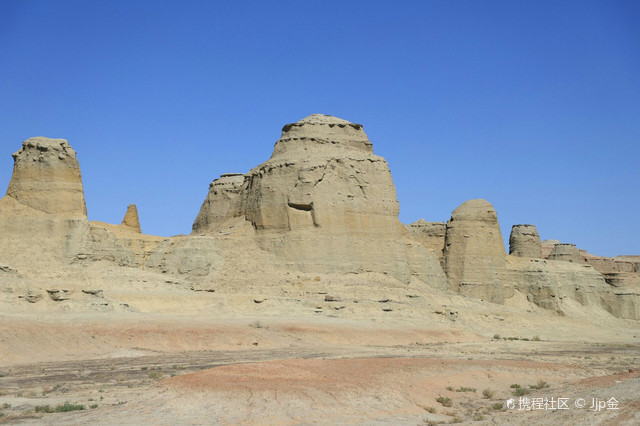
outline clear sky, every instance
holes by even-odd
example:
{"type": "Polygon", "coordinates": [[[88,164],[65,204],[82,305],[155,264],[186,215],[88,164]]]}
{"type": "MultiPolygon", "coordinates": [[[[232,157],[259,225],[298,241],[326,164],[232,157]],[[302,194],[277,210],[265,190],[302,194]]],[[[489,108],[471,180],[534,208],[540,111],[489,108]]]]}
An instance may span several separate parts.
{"type": "Polygon", "coordinates": [[[13,164],[10,156],[28,136],[66,138],[79,154],[89,218],[119,224],[129,203],[137,203],[144,232],[159,235],[187,234],[213,179],[226,172],[244,172],[268,159],[283,125],[314,113],[329,114],[363,124],[377,154],[387,158],[395,181],[403,223],[421,219],[446,222],[454,208],[470,198],[485,198],[495,206],[506,240],[513,224],[534,223],[543,239],[559,239],[599,255],[640,254],[640,1],[319,1],[65,1],[1,0],[0,5],[0,192],[7,188],[13,164]]]}

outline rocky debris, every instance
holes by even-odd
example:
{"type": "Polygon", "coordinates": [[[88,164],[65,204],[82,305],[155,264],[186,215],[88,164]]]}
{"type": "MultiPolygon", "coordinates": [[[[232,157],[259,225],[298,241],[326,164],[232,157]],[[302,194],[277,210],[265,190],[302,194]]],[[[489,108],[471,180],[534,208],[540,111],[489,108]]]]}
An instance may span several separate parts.
{"type": "Polygon", "coordinates": [[[0,273],[9,274],[18,274],[18,271],[15,269],[7,265],[1,264],[0,265],[0,273]]]}
{"type": "Polygon", "coordinates": [[[140,225],[138,213],[137,208],[135,204],[128,204],[127,210],[123,219],[120,225],[125,228],[138,233],[142,233],[140,225]]]}
{"type": "Polygon", "coordinates": [[[70,297],[70,291],[66,289],[48,289],[46,290],[52,300],[57,301],[61,301],[68,300],[70,297]]]}
{"type": "Polygon", "coordinates": [[[103,297],[103,290],[99,289],[82,289],[82,293],[101,298],[103,297]]]}
{"type": "Polygon", "coordinates": [[[42,300],[43,296],[41,292],[34,290],[28,290],[26,295],[19,295],[18,298],[20,298],[24,299],[28,302],[31,303],[35,303],[41,300],[42,300]]]}
{"type": "Polygon", "coordinates": [[[423,219],[419,219],[419,220],[405,226],[410,235],[413,239],[422,243],[426,248],[434,251],[439,258],[442,258],[445,243],[446,225],[444,222],[428,222],[423,219]]]}
{"type": "Polygon", "coordinates": [[[230,218],[241,215],[241,207],[244,178],[244,174],[230,173],[221,175],[220,179],[215,179],[209,186],[209,192],[192,226],[192,234],[198,234],[217,233],[224,221],[230,218]]]}
{"type": "Polygon", "coordinates": [[[550,260],[562,261],[566,262],[579,263],[584,263],[581,255],[575,244],[569,244],[561,243],[555,245],[548,258],[550,260]]]}
{"type": "Polygon", "coordinates": [[[509,254],[520,257],[542,258],[542,251],[540,238],[535,225],[522,224],[524,225],[513,225],[509,240],[509,245],[510,247],[509,254]]]}
{"type": "Polygon", "coordinates": [[[13,174],[6,194],[21,204],[42,212],[52,214],[58,214],[73,217],[86,218],[87,214],[80,169],[76,154],[65,139],[51,139],[43,137],[34,137],[24,141],[20,150],[13,154],[14,162],[13,174]]]}
{"type": "Polygon", "coordinates": [[[340,298],[333,296],[329,295],[325,295],[324,300],[327,302],[337,302],[341,301],[340,298]]]}
{"type": "Polygon", "coordinates": [[[479,199],[467,201],[453,211],[451,218],[447,223],[444,252],[446,271],[452,289],[461,294],[497,303],[504,303],[504,298],[511,296],[505,293],[500,275],[507,269],[505,261],[506,253],[496,213],[492,205],[484,200],[479,199]]]}

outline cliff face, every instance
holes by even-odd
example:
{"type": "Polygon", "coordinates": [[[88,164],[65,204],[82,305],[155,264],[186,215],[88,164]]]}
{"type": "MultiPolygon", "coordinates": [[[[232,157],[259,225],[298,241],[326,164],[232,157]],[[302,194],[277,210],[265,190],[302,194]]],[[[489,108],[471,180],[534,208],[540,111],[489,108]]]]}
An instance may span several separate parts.
{"type": "Polygon", "coordinates": [[[190,287],[213,291],[212,286],[234,285],[234,289],[250,287],[261,292],[284,291],[281,283],[290,283],[290,273],[321,275],[370,290],[375,281],[410,290],[414,299],[420,291],[453,292],[494,303],[507,304],[520,292],[531,303],[563,314],[571,303],[602,308],[619,318],[640,319],[640,257],[602,258],[581,251],[573,245],[549,239],[541,243],[535,225],[515,225],[510,235],[510,255],[506,254],[495,208],[485,200],[469,200],[454,210],[448,223],[419,221],[404,227],[399,221],[395,188],[387,162],[376,154],[361,125],[334,117],[315,114],[284,127],[270,159],[244,174],[225,174],[213,182],[193,226],[193,235],[165,238],[142,234],[136,206],[130,204],[121,225],[88,221],[78,160],[74,150],[63,139],[31,138],[14,155],[14,171],[6,196],[0,199],[0,262],[36,277],[54,277],[65,268],[86,267],[97,261],[166,274],[184,280],[190,287]]]}
{"type": "Polygon", "coordinates": [[[66,140],[35,137],[24,141],[20,150],[13,154],[14,162],[13,174],[6,195],[14,199],[23,205],[44,213],[61,215],[78,218],[87,218],[87,212],[85,202],[80,169],[76,154],[66,140]]]}
{"type": "MultiPolygon", "coordinates": [[[[255,231],[255,237],[262,248],[273,253],[280,263],[288,267],[305,272],[339,273],[356,272],[378,272],[388,274],[402,281],[408,281],[413,272],[405,244],[406,234],[403,226],[398,219],[399,208],[392,178],[386,160],[373,154],[373,149],[361,125],[334,117],[315,114],[284,127],[270,159],[247,173],[242,179],[236,174],[232,178],[222,177],[211,185],[209,194],[193,226],[194,233],[215,233],[224,221],[237,216],[250,223],[255,231]]],[[[445,280],[440,268],[428,272],[423,264],[416,273],[436,275],[445,280]]]]}
{"type": "Polygon", "coordinates": [[[444,253],[447,274],[453,290],[465,295],[486,300],[497,303],[503,303],[505,296],[501,276],[505,269],[505,258],[506,254],[496,213],[492,205],[487,201],[479,199],[467,201],[453,211],[451,218],[447,223],[445,240],[444,253]]]}

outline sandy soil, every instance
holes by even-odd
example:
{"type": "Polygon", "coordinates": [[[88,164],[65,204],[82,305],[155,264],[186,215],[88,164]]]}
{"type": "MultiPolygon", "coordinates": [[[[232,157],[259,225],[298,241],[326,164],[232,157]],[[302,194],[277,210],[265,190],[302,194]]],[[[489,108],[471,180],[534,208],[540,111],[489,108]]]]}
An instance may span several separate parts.
{"type": "MultiPolygon", "coordinates": [[[[59,316],[0,316],[1,343],[0,392],[1,422],[35,424],[431,424],[457,422],[479,424],[640,424],[640,344],[630,321],[606,339],[578,333],[567,339],[566,331],[544,332],[544,328],[526,330],[546,336],[537,340],[489,335],[494,325],[472,332],[469,325],[457,322],[425,324],[396,320],[351,320],[324,317],[287,319],[274,317],[222,319],[197,316],[119,314],[59,316]],[[529,398],[569,398],[570,410],[519,410],[513,384],[519,384],[529,398]],[[35,412],[36,406],[55,406],[67,402],[82,404],[85,410],[59,413],[35,412]],[[618,409],[589,410],[592,401],[608,400],[613,396],[619,403],[618,409]],[[579,398],[585,399],[585,408],[574,407],[579,398]],[[515,409],[507,408],[506,401],[514,397],[515,409]]],[[[560,329],[574,320],[556,317],[560,329]]]]}

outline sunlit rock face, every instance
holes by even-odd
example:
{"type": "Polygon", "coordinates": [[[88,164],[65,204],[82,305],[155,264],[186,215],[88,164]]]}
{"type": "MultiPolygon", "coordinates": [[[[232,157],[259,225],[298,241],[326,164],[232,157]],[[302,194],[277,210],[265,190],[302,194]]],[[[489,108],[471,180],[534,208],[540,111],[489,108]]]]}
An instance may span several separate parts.
{"type": "Polygon", "coordinates": [[[510,250],[508,254],[519,257],[542,258],[542,251],[540,238],[535,225],[523,224],[525,225],[513,225],[509,241],[510,250]]]}
{"type": "Polygon", "coordinates": [[[467,201],[454,210],[451,217],[446,226],[446,231],[444,252],[446,271],[453,290],[465,295],[498,303],[503,303],[506,296],[501,277],[506,269],[506,253],[495,209],[489,202],[481,199],[467,201]]]}
{"type": "Polygon", "coordinates": [[[41,137],[35,137],[24,141],[20,150],[13,154],[14,162],[13,174],[6,194],[23,205],[44,213],[57,214],[73,217],[82,217],[86,218],[87,214],[80,169],[76,153],[65,139],[52,139],[41,137]]]}

